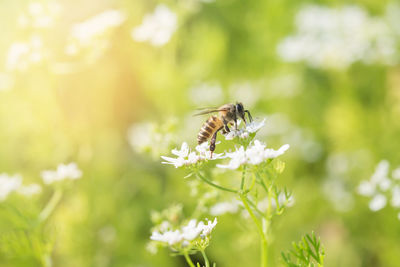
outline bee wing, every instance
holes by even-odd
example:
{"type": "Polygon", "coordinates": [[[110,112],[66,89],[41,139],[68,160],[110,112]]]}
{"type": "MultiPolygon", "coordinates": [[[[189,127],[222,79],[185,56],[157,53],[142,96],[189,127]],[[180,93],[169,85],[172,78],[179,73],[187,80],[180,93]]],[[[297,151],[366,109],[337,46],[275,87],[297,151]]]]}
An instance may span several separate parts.
{"type": "Polygon", "coordinates": [[[225,111],[229,109],[226,108],[222,108],[218,109],[219,108],[214,108],[212,109],[208,108],[204,110],[193,115],[194,116],[196,116],[208,114],[221,111],[225,111]]]}

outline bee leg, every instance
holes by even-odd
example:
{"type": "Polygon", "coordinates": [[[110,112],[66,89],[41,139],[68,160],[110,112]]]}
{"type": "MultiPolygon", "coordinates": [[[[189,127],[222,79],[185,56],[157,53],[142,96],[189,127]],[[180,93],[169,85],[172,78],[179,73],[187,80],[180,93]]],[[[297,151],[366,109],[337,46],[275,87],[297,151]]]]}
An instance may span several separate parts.
{"type": "Polygon", "coordinates": [[[253,120],[251,115],[249,111],[250,110],[245,110],[245,113],[247,113],[250,121],[251,123],[252,121],[253,120]]]}
{"type": "Polygon", "coordinates": [[[223,124],[224,126],[223,127],[225,132],[228,133],[230,132],[230,130],[228,126],[228,120],[227,122],[224,118],[223,120],[223,124]]]}
{"type": "Polygon", "coordinates": [[[218,131],[222,129],[222,127],[216,131],[213,135],[211,139],[210,145],[210,149],[211,153],[210,158],[212,158],[213,153],[215,149],[216,145],[215,146],[218,131]]]}

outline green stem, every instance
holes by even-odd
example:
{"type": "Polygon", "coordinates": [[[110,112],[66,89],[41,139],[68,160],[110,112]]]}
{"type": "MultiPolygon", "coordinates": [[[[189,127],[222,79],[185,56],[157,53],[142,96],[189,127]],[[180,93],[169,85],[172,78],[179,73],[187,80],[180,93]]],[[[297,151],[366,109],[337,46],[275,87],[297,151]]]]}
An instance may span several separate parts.
{"type": "Polygon", "coordinates": [[[185,253],[183,254],[186,260],[190,267],[195,267],[195,266],[187,252],[183,252],[185,253]]]}
{"type": "Polygon", "coordinates": [[[216,188],[221,190],[230,192],[234,193],[238,193],[238,191],[233,189],[227,188],[216,184],[206,178],[199,173],[197,173],[197,176],[202,180],[208,184],[216,188]]]}
{"type": "Polygon", "coordinates": [[[204,250],[201,250],[201,252],[203,256],[205,263],[205,267],[210,267],[209,261],[204,250]]]}
{"type": "Polygon", "coordinates": [[[54,193],[49,201],[43,210],[40,212],[39,217],[39,222],[43,222],[47,220],[48,218],[53,212],[55,208],[61,199],[62,197],[62,191],[61,189],[57,189],[54,193]]]}
{"type": "Polygon", "coordinates": [[[264,233],[263,228],[260,222],[254,214],[249,205],[247,201],[247,199],[245,195],[241,194],[240,197],[246,209],[249,213],[254,222],[255,223],[261,237],[261,267],[267,267],[268,247],[267,239],[266,238],[264,233]]]}
{"type": "Polygon", "coordinates": [[[245,181],[246,167],[245,165],[243,168],[242,174],[241,185],[240,189],[243,191],[244,189],[245,181]]]}

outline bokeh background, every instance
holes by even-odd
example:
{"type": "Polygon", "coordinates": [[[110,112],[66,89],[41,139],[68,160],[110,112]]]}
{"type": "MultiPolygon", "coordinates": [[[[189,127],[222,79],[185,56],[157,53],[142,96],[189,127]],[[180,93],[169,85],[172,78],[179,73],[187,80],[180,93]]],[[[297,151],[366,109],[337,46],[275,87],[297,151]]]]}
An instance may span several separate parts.
{"type": "MultiPolygon", "coordinates": [[[[400,163],[400,52],[400,5],[395,2],[366,0],[362,1],[216,0],[190,0],[160,1],[150,0],[26,1],[2,0],[0,8],[0,172],[21,175],[25,181],[43,185],[42,193],[29,197],[11,195],[0,203],[0,266],[41,266],[40,252],[50,250],[53,266],[130,266],[134,267],[169,266],[186,266],[181,257],[171,257],[168,249],[161,249],[154,255],[148,247],[152,224],[151,213],[181,202],[186,217],[190,218],[206,186],[193,193],[193,179],[183,179],[185,172],[161,164],[160,155],[166,155],[185,140],[194,147],[197,131],[205,118],[192,116],[197,108],[241,101],[257,119],[266,119],[266,125],[257,136],[274,149],[288,142],[292,147],[282,158],[287,167],[279,179],[280,183],[293,191],[296,203],[273,223],[273,240],[270,253],[270,266],[280,266],[280,252],[285,251],[304,234],[316,230],[326,249],[326,266],[399,266],[400,226],[397,204],[390,205],[396,175],[387,174],[392,185],[378,189],[387,197],[387,205],[375,212],[369,206],[370,199],[357,193],[361,180],[368,180],[381,160],[388,160],[392,172],[400,163]],[[48,224],[39,230],[26,222],[35,217],[51,196],[53,188],[42,184],[40,172],[68,162],[76,162],[84,174],[68,189],[48,224]]],[[[236,213],[221,215],[207,253],[221,267],[258,265],[258,241],[253,225],[236,213]]],[[[224,150],[224,141],[221,137],[217,152],[224,150]]],[[[205,210],[201,218],[210,217],[205,210]]]]}

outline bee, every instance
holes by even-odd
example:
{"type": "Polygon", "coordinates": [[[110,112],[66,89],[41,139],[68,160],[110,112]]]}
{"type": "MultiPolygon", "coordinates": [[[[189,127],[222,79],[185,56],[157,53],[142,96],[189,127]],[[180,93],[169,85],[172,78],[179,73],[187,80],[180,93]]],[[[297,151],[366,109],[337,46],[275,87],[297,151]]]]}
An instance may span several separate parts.
{"type": "Polygon", "coordinates": [[[245,110],[242,103],[237,103],[235,104],[232,103],[223,105],[218,108],[207,109],[194,115],[202,115],[217,112],[219,116],[215,115],[210,116],[207,120],[202,126],[198,134],[197,139],[199,145],[205,142],[211,137],[210,149],[211,153],[211,158],[215,149],[215,145],[217,134],[221,129],[224,134],[230,132],[229,125],[234,125],[236,131],[237,129],[237,121],[239,118],[243,120],[246,125],[245,115],[247,112],[250,123],[252,121],[252,117],[249,110],[245,110]]]}

